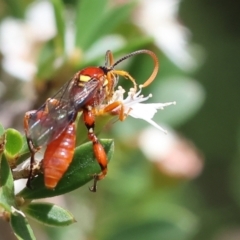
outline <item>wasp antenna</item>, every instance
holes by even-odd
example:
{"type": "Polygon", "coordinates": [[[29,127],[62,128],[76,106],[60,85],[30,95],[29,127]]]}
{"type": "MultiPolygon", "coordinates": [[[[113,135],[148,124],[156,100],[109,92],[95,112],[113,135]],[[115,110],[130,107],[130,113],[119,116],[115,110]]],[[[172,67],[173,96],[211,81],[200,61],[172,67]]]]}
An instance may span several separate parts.
{"type": "Polygon", "coordinates": [[[143,50],[143,53],[145,53],[151,56],[154,62],[154,67],[151,75],[150,76],[145,82],[142,86],[142,87],[146,87],[152,83],[156,76],[158,72],[159,68],[159,62],[157,57],[156,54],[149,50],[143,50]]]}
{"type": "Polygon", "coordinates": [[[114,60],[113,55],[111,51],[109,50],[107,50],[105,57],[105,66],[107,69],[109,65],[111,69],[112,64],[113,66],[114,60]]]}
{"type": "MultiPolygon", "coordinates": [[[[116,62],[112,65],[109,66],[113,69],[116,65],[117,65],[123,61],[131,57],[139,54],[143,54],[143,53],[147,54],[151,56],[154,62],[154,68],[151,75],[150,76],[145,82],[146,83],[142,84],[142,87],[146,87],[146,86],[150,85],[155,78],[158,72],[159,67],[159,63],[156,54],[149,50],[143,49],[144,50],[139,50],[131,53],[123,57],[116,62]]],[[[113,55],[112,58],[113,60],[113,55]]],[[[111,54],[112,56],[112,53],[111,54]]]]}

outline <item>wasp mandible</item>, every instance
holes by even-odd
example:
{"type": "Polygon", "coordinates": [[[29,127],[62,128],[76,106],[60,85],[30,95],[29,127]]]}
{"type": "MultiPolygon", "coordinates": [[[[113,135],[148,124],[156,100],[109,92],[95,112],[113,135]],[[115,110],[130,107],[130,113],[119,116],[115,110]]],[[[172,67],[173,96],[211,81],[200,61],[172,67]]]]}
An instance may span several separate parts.
{"type": "Polygon", "coordinates": [[[35,154],[45,145],[46,149],[43,159],[43,169],[45,186],[50,189],[54,189],[72,161],[75,145],[76,136],[75,121],[79,112],[82,112],[84,122],[88,132],[88,139],[92,142],[94,155],[101,168],[101,174],[93,174],[94,183],[90,190],[95,193],[98,181],[104,178],[107,173],[107,156],[102,146],[94,132],[95,120],[96,114],[101,106],[105,106],[100,113],[109,112],[118,107],[121,109],[119,116],[120,121],[124,119],[124,112],[121,102],[115,102],[109,103],[114,93],[114,89],[117,85],[119,76],[129,79],[133,84],[135,89],[137,89],[137,85],[133,77],[127,72],[123,70],[116,70],[115,68],[118,64],[127,59],[138,54],[147,54],[151,56],[154,61],[154,68],[152,73],[142,86],[144,87],[150,84],[156,76],[159,66],[157,57],[152,51],[146,50],[139,50],[129,54],[114,62],[112,51],[106,51],[105,61],[105,65],[98,67],[88,67],[77,72],[71,80],[64,84],[54,96],[50,98],[37,110],[30,111],[25,114],[24,123],[25,134],[30,152],[30,169],[27,186],[31,188],[31,181],[33,178],[33,170],[35,162],[35,154]]]}

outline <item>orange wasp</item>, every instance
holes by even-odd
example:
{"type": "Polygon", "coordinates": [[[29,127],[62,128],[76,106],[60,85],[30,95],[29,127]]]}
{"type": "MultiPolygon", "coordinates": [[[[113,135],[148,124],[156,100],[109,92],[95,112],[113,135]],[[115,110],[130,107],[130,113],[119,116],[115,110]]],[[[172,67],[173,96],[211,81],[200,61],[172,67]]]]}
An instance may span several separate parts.
{"type": "Polygon", "coordinates": [[[66,171],[73,158],[76,136],[75,121],[78,113],[82,112],[84,122],[88,132],[88,139],[92,142],[94,155],[101,168],[101,174],[93,173],[94,185],[89,189],[94,192],[96,191],[97,181],[103,179],[107,173],[107,157],[103,147],[94,132],[95,118],[96,114],[101,111],[101,114],[113,111],[116,108],[120,107],[119,115],[119,119],[122,120],[127,116],[124,116],[124,107],[120,101],[109,103],[114,93],[114,89],[117,85],[119,76],[123,76],[133,82],[135,90],[137,88],[137,84],[130,74],[125,71],[114,69],[119,63],[135,55],[144,53],[150,55],[154,61],[154,69],[150,77],[143,85],[144,87],[150,84],[154,79],[158,71],[158,61],[156,55],[152,52],[148,50],[138,50],[123,57],[114,63],[113,56],[110,50],[106,52],[105,62],[105,66],[95,67],[89,67],[77,72],[71,80],[64,84],[54,96],[50,98],[37,110],[30,111],[25,114],[24,123],[24,128],[29,149],[31,154],[30,161],[30,171],[27,183],[27,186],[31,188],[31,181],[33,178],[33,170],[35,163],[35,155],[44,145],[46,148],[42,163],[43,169],[45,186],[50,189],[54,189],[66,171]],[[106,106],[102,109],[100,109],[101,106],[106,106]]]}

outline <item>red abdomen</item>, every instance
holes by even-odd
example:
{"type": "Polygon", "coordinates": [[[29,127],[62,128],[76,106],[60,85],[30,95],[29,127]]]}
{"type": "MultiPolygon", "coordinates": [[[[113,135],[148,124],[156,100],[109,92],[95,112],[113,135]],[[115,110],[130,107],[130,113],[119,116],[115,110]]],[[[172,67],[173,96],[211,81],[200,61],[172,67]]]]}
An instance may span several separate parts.
{"type": "Polygon", "coordinates": [[[70,163],[71,163],[73,157],[75,146],[76,135],[75,130],[75,123],[71,123],[66,129],[58,138],[54,140],[49,144],[48,144],[44,155],[43,164],[44,179],[45,185],[46,187],[51,189],[55,188],[59,181],[62,177],[68,168],[70,163]]]}

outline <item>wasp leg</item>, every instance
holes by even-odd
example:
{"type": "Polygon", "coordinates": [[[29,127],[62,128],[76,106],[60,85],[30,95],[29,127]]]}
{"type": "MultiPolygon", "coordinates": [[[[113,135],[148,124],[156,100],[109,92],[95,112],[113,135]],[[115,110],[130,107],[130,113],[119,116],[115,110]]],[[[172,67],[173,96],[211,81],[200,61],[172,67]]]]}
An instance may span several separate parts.
{"type": "Polygon", "coordinates": [[[135,79],[127,72],[123,70],[113,70],[113,72],[109,71],[107,75],[108,79],[109,79],[111,74],[119,75],[124,77],[124,78],[128,79],[132,82],[134,86],[135,92],[137,91],[137,85],[135,79]]]}
{"type": "Polygon", "coordinates": [[[27,140],[28,146],[30,150],[31,157],[30,158],[30,168],[27,182],[26,184],[28,188],[32,189],[31,182],[31,181],[33,178],[33,169],[35,161],[34,160],[35,153],[34,148],[33,149],[31,138],[30,140],[27,136],[27,140]]]}
{"type": "Polygon", "coordinates": [[[107,173],[107,165],[108,161],[107,160],[107,156],[103,147],[99,141],[97,137],[94,132],[95,118],[94,114],[91,107],[90,106],[88,107],[83,109],[83,116],[85,124],[88,130],[88,139],[92,141],[94,154],[101,168],[101,173],[99,174],[95,174],[93,175],[94,181],[93,185],[90,189],[90,191],[95,192],[96,192],[97,188],[97,182],[105,177],[107,173]]]}
{"type": "Polygon", "coordinates": [[[30,150],[31,157],[30,158],[30,167],[29,174],[26,186],[31,189],[31,181],[33,178],[33,170],[35,162],[34,157],[35,157],[35,153],[39,150],[39,148],[35,148],[33,145],[31,138],[30,139],[28,131],[29,127],[28,123],[30,118],[31,118],[31,114],[35,113],[37,111],[33,110],[26,113],[24,119],[24,128],[27,142],[29,150],[30,150]]]}
{"type": "Polygon", "coordinates": [[[36,165],[35,160],[35,156],[36,152],[38,152],[40,148],[34,148],[32,142],[32,140],[28,138],[27,137],[28,148],[29,146],[31,156],[30,159],[30,168],[28,178],[26,185],[28,188],[32,189],[31,182],[34,176],[33,173],[33,168],[34,170],[36,165]]]}
{"type": "Polygon", "coordinates": [[[130,108],[127,113],[124,113],[124,106],[121,101],[116,101],[108,105],[102,109],[96,111],[96,115],[99,116],[104,115],[108,113],[109,113],[113,115],[118,115],[118,117],[120,121],[124,121],[128,115],[131,110],[130,108]]]}

